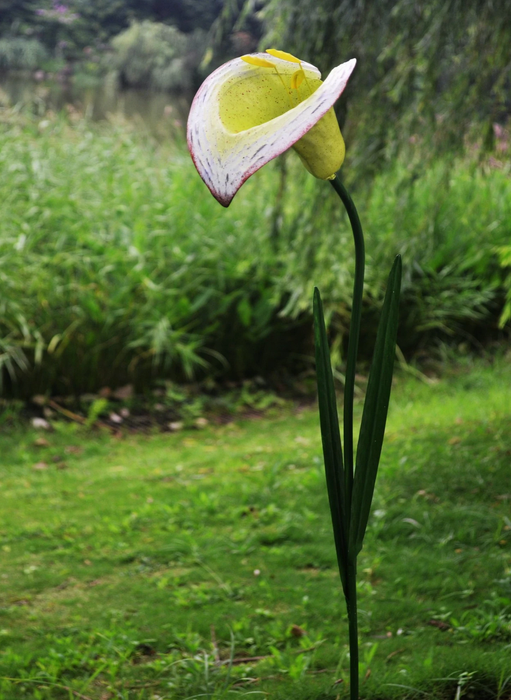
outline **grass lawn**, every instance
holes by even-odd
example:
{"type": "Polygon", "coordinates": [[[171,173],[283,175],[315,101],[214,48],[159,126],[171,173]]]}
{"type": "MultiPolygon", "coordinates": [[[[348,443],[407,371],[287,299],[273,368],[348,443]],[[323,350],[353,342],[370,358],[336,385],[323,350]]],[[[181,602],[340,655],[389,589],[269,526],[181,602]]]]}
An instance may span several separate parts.
{"type": "MultiPolygon", "coordinates": [[[[217,698],[254,693],[277,700],[346,698],[348,690],[347,623],[335,558],[323,471],[316,409],[284,411],[259,419],[175,434],[126,435],[119,439],[59,421],[52,434],[18,429],[0,434],[0,555],[0,699],[61,698],[142,700],[202,697],[217,698]]],[[[359,585],[362,698],[461,698],[507,700],[511,697],[511,371],[509,362],[454,372],[434,386],[400,378],[394,393],[373,510],[360,562],[359,585]]]]}

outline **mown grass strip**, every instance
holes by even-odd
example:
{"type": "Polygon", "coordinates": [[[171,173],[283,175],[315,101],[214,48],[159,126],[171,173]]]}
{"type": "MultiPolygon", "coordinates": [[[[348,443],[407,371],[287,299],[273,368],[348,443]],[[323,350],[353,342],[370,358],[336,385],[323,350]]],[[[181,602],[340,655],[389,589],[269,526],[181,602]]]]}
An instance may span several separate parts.
{"type": "MultiPolygon", "coordinates": [[[[173,435],[125,435],[122,440],[57,421],[46,446],[37,447],[33,430],[1,433],[0,520],[2,567],[0,574],[0,697],[44,700],[68,697],[57,686],[66,686],[95,700],[119,693],[130,700],[149,700],[155,693],[164,698],[184,698],[224,687],[233,637],[235,659],[263,657],[259,662],[232,663],[230,690],[268,692],[272,698],[322,699],[331,692],[345,696],[344,683],[332,684],[348,675],[344,602],[339,594],[316,411],[274,413],[273,417],[173,435]]],[[[454,696],[460,678],[475,696],[495,697],[511,672],[509,654],[509,584],[511,576],[509,506],[509,364],[459,370],[434,386],[400,381],[395,389],[374,504],[359,565],[360,628],[363,693],[366,698],[407,698],[412,692],[396,685],[418,688],[436,700],[454,696]],[[429,419],[422,420],[427,405],[429,419]]]]}

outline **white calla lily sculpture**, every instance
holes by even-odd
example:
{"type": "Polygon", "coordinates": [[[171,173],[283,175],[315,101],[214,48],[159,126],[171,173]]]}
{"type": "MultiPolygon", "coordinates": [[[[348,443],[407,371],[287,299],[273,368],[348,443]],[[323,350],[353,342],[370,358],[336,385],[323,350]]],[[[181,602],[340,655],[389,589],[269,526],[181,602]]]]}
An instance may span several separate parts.
{"type": "Polygon", "coordinates": [[[188,122],[188,143],[191,156],[200,175],[215,198],[226,208],[243,183],[262,166],[291,147],[295,149],[307,169],[317,178],[328,180],[344,205],[352,228],[355,247],[354,285],[344,387],[343,438],[341,442],[334,382],[320,291],[315,287],[313,306],[318,401],[326,478],[339,571],[348,613],[350,659],[350,700],[359,700],[359,668],[357,590],[357,557],[362,548],[370,511],[383,441],[392,381],[398,319],[401,278],[401,257],[396,256],[389,278],[369,376],[356,452],[354,446],[353,411],[356,370],[364,286],[365,250],[363,231],[355,205],[344,185],[336,175],[344,160],[345,146],[333,108],[356,65],[353,59],[334,68],[323,83],[318,69],[285,52],[270,49],[265,53],[252,54],[235,59],[220,67],[206,79],[193,101],[188,122]]]}
{"type": "Polygon", "coordinates": [[[313,175],[321,179],[332,179],[343,163],[345,152],[344,142],[332,107],[343,91],[356,64],[355,58],[333,69],[325,81],[321,82],[321,74],[316,67],[282,51],[270,49],[265,53],[252,54],[231,60],[212,73],[204,82],[194,98],[189,115],[187,131],[188,146],[195,165],[201,177],[213,195],[226,208],[242,184],[254,173],[267,163],[291,147],[297,151],[305,166],[313,175]]]}

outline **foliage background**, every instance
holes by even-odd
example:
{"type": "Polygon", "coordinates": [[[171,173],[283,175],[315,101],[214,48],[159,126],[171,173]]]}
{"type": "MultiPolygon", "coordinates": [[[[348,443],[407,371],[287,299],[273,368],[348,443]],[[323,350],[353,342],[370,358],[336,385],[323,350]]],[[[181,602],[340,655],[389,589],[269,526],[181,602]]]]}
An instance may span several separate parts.
{"type": "MultiPolygon", "coordinates": [[[[303,173],[290,153],[245,184],[228,213],[218,208],[196,176],[175,130],[169,143],[161,143],[123,123],[93,125],[79,118],[21,116],[6,106],[0,113],[0,186],[4,204],[1,221],[0,264],[4,292],[0,317],[0,355],[5,391],[25,395],[37,386],[41,392],[77,392],[133,380],[141,386],[158,378],[277,376],[304,374],[311,369],[310,304],[313,284],[320,284],[326,304],[336,366],[341,378],[352,285],[351,240],[346,221],[328,187],[303,173]]],[[[100,75],[105,65],[116,70],[121,84],[180,91],[190,97],[201,78],[222,60],[257,47],[281,46],[319,65],[325,73],[335,64],[355,55],[359,65],[337,108],[349,151],[342,173],[362,212],[369,252],[361,355],[368,361],[387,271],[396,252],[404,254],[405,270],[399,347],[407,361],[441,357],[452,350],[480,349],[509,338],[511,283],[509,268],[510,212],[509,111],[511,20],[503,0],[488,2],[382,0],[372,6],[358,0],[248,0],[162,2],[73,0],[59,7],[49,0],[0,1],[0,66],[17,67],[81,65],[100,75]]]]}
{"type": "MultiPolygon", "coordinates": [[[[133,381],[142,389],[158,379],[277,377],[304,375],[312,369],[311,300],[315,283],[323,291],[334,343],[334,360],[341,371],[349,318],[352,281],[352,243],[348,224],[327,184],[320,188],[291,154],[285,159],[286,195],[278,201],[283,163],[276,163],[258,172],[242,189],[227,212],[217,205],[196,175],[183,143],[160,143],[124,123],[95,125],[79,118],[32,119],[13,113],[0,129],[0,193],[3,203],[0,245],[0,360],[4,369],[4,391],[21,395],[44,393],[74,394],[133,381]]],[[[511,185],[508,168],[438,160],[421,179],[410,181],[407,161],[399,161],[374,178],[372,186],[358,195],[367,237],[368,263],[360,358],[370,359],[381,301],[393,256],[400,250],[405,261],[399,345],[406,358],[438,356],[450,346],[466,351],[506,337],[506,329],[497,327],[505,304],[506,274],[498,255],[511,238],[511,185]]]]}
{"type": "Polygon", "coordinates": [[[433,0],[427,3],[404,0],[381,0],[377,3],[367,3],[360,0],[319,0],[312,6],[310,0],[269,0],[264,12],[266,32],[263,44],[279,43],[317,63],[325,71],[352,56],[357,57],[358,65],[340,110],[341,121],[347,119],[356,148],[351,153],[352,165],[365,171],[395,159],[397,149],[411,138],[424,140],[424,155],[454,150],[459,151],[477,141],[490,148],[495,145],[494,123],[506,122],[510,112],[511,65],[508,48],[511,42],[511,14],[506,0],[485,1],[477,0],[433,0]]]}

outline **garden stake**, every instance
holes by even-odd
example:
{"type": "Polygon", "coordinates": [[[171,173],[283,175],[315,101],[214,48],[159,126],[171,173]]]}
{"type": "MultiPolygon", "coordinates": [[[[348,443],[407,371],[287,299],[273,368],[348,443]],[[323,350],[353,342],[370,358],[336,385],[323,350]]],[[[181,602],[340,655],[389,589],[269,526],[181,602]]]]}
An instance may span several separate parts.
{"type": "Polygon", "coordinates": [[[358,659],[358,631],[356,585],[357,554],[361,550],[370,509],[383,438],[389,400],[396,340],[401,272],[401,257],[397,256],[390,274],[379,326],[364,408],[357,452],[356,470],[354,475],[353,434],[353,410],[355,375],[361,316],[365,260],[363,232],[355,205],[342,183],[336,178],[330,182],[346,207],[352,228],[355,245],[355,277],[345,380],[343,424],[344,430],[344,462],[339,430],[334,386],[321,298],[318,288],[314,292],[314,319],[318,399],[326,478],[340,575],[348,612],[350,663],[350,700],[358,700],[359,686],[358,659]]]}
{"type": "Polygon", "coordinates": [[[261,167],[291,147],[295,149],[308,171],[318,179],[329,180],[346,208],[353,232],[355,247],[355,277],[346,372],[343,419],[344,457],[342,449],[334,386],[320,291],[315,288],[313,306],[319,411],[327,487],[339,572],[348,610],[350,661],[350,700],[358,700],[358,643],[356,581],[357,556],[361,549],[369,515],[383,439],[389,400],[395,351],[402,260],[397,255],[390,274],[380,320],[364,406],[359,439],[355,458],[353,443],[353,401],[363,293],[365,256],[363,234],[356,208],[350,196],[336,175],[344,160],[345,146],[332,106],[343,91],[357,61],[353,59],[334,68],[324,82],[317,68],[283,51],[269,49],[264,53],[253,54],[230,60],[211,74],[197,92],[191,107],[187,129],[188,147],[197,170],[212,194],[226,208],[243,183],[261,167]]]}

